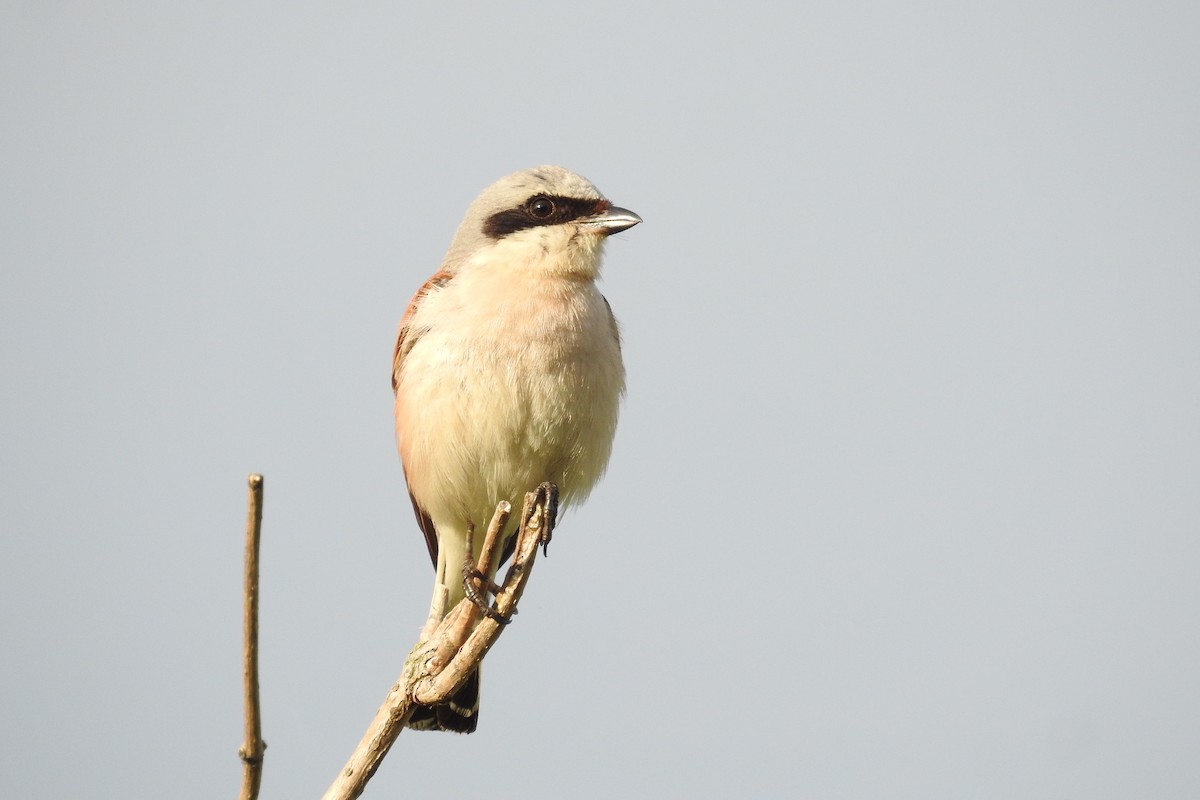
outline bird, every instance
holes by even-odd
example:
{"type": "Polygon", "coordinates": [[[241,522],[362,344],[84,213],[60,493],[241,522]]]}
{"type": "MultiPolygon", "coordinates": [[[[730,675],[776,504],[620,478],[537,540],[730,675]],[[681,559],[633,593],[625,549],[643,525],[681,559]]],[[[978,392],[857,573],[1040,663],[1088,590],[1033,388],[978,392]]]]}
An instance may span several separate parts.
{"type": "MultiPolygon", "coordinates": [[[[606,237],[643,222],[635,212],[613,205],[590,181],[562,167],[546,165],[513,173],[486,187],[469,206],[439,269],[416,291],[402,317],[393,354],[396,438],[410,499],[435,570],[435,597],[440,586],[448,592],[447,612],[465,596],[463,565],[470,534],[472,563],[478,559],[488,524],[500,500],[519,508],[522,496],[547,481],[557,485],[562,508],[583,501],[603,474],[610,457],[625,380],[619,329],[610,305],[597,287],[606,237]]],[[[411,728],[471,733],[478,727],[478,670],[442,705],[417,707],[407,725],[411,728]]],[[[515,519],[502,534],[511,548],[515,519]]]]}

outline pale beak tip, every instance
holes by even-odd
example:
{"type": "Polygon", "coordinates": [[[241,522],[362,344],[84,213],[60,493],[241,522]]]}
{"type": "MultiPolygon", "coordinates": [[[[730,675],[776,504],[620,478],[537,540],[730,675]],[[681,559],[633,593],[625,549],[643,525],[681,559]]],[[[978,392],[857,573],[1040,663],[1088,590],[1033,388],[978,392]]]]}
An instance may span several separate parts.
{"type": "Polygon", "coordinates": [[[614,206],[601,213],[584,221],[589,226],[597,229],[604,235],[609,235],[632,228],[644,220],[636,213],[624,208],[614,206]]]}

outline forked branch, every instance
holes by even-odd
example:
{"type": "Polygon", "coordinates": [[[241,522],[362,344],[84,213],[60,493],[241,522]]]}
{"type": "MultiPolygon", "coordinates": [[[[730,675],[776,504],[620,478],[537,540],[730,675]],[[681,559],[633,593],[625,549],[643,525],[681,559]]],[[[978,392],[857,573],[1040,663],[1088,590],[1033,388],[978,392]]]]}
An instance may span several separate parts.
{"type": "MultiPolygon", "coordinates": [[[[539,544],[548,541],[553,527],[558,490],[551,484],[545,484],[525,496],[513,559],[491,607],[492,612],[481,619],[479,610],[470,599],[465,599],[443,617],[446,600],[446,588],[438,586],[421,639],[408,656],[402,674],[391,690],[356,749],[324,796],[324,800],[350,800],[360,796],[417,705],[432,705],[447,701],[454,691],[481,662],[504,628],[501,620],[508,620],[515,611],[530,575],[539,544]]],[[[501,536],[511,510],[507,501],[497,505],[479,562],[483,566],[498,562],[501,536]]]]}

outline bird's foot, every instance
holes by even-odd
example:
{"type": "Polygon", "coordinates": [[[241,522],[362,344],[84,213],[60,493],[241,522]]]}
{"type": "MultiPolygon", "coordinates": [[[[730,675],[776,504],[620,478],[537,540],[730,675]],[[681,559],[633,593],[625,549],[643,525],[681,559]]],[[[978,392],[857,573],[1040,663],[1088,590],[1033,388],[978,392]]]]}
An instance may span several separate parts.
{"type": "Polygon", "coordinates": [[[484,616],[497,622],[502,625],[508,625],[512,617],[506,617],[492,608],[489,601],[489,594],[496,594],[502,589],[479,570],[469,554],[463,561],[463,583],[465,595],[480,611],[484,616]],[[477,588],[476,581],[483,588],[477,588]]]}

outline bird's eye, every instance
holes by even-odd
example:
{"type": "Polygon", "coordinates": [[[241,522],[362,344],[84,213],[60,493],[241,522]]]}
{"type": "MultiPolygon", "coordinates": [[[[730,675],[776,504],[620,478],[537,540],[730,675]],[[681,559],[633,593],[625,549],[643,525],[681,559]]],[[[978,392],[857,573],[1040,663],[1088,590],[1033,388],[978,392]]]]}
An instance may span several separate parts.
{"type": "Polygon", "coordinates": [[[543,196],[537,196],[530,200],[528,204],[529,213],[534,217],[538,219],[547,219],[554,213],[555,209],[554,203],[548,198],[543,196]]]}

